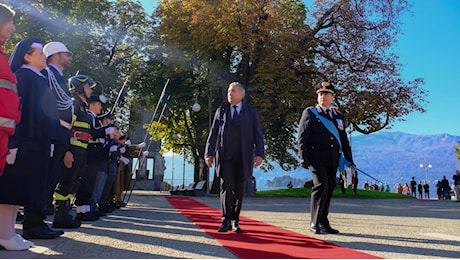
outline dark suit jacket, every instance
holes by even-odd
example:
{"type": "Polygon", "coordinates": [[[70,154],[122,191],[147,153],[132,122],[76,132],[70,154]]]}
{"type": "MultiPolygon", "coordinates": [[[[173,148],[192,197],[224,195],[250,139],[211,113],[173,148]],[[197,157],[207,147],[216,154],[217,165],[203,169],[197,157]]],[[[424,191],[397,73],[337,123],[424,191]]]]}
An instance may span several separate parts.
{"type": "MultiPolygon", "coordinates": [[[[243,169],[245,178],[249,178],[252,176],[254,164],[254,156],[264,157],[264,143],[262,127],[257,110],[251,105],[243,103],[240,113],[241,129],[241,145],[243,165],[243,169]]],[[[216,169],[217,176],[220,176],[220,168],[221,162],[225,156],[224,153],[224,147],[232,144],[225,143],[224,140],[225,131],[227,131],[227,124],[230,118],[228,118],[230,106],[230,104],[226,102],[217,109],[214,118],[210,133],[207,140],[205,151],[205,157],[215,157],[216,169]]]]}
{"type": "MultiPolygon", "coordinates": [[[[299,124],[298,143],[301,158],[307,166],[310,165],[317,165],[338,167],[340,152],[339,154],[340,148],[338,140],[331,134],[320,120],[320,119],[315,116],[311,110],[314,107],[309,107],[304,110],[299,124]]],[[[345,157],[349,162],[353,162],[351,150],[345,130],[345,117],[339,112],[333,109],[333,122],[338,129],[343,152],[345,157]],[[338,124],[340,120],[343,124],[343,130],[339,129],[338,124]]],[[[316,108],[320,115],[325,116],[318,104],[316,108]]]]}

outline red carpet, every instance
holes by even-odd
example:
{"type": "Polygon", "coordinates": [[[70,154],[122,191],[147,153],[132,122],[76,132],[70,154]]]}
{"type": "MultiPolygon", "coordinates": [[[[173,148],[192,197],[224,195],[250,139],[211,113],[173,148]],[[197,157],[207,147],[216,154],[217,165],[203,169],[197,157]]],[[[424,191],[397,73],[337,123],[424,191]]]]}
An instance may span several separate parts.
{"type": "Polygon", "coordinates": [[[221,211],[206,205],[188,197],[167,197],[169,203],[198,226],[215,239],[219,241],[223,246],[239,258],[250,259],[288,259],[293,258],[334,259],[377,259],[378,257],[343,247],[284,229],[255,220],[242,217],[240,219],[240,225],[244,232],[239,234],[231,231],[224,233],[219,233],[217,230],[221,224],[221,211]]]}

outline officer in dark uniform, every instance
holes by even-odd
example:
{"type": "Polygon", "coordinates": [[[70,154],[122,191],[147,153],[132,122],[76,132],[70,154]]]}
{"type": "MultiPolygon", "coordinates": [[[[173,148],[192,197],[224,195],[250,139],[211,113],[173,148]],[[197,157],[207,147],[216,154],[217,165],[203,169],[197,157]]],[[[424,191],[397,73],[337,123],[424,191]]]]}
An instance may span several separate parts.
{"type": "Polygon", "coordinates": [[[72,126],[73,108],[73,102],[71,94],[68,88],[67,80],[64,75],[63,71],[71,67],[72,54],[62,42],[50,42],[44,46],[43,51],[47,58],[48,67],[42,71],[47,77],[49,85],[55,96],[57,101],[57,106],[59,115],[60,125],[58,133],[58,137],[54,144],[54,152],[51,159],[46,199],[45,211],[47,215],[52,215],[54,211],[53,200],[53,194],[59,179],[65,153],[69,150],[70,144],[70,140],[69,138],[72,126]]]}
{"type": "Polygon", "coordinates": [[[301,166],[311,171],[313,182],[313,186],[311,196],[311,223],[310,230],[318,235],[323,232],[335,234],[339,231],[331,227],[328,219],[329,207],[333,191],[336,184],[336,177],[341,151],[346,159],[353,165],[352,155],[351,151],[345,130],[345,118],[341,113],[331,107],[334,99],[335,89],[329,82],[322,82],[320,86],[316,89],[318,103],[316,107],[312,107],[306,108],[303,112],[299,123],[298,142],[301,160],[301,166]],[[320,117],[327,121],[321,121],[320,117]]]}
{"type": "MultiPolygon", "coordinates": [[[[119,141],[121,135],[117,128],[114,125],[115,129],[113,136],[107,136],[108,141],[107,146],[109,149],[109,153],[107,173],[107,178],[103,187],[101,195],[97,203],[99,210],[104,213],[109,213],[115,210],[116,208],[110,205],[110,199],[113,192],[113,185],[117,174],[118,166],[118,162],[121,157],[121,155],[126,150],[119,141]]],[[[99,117],[103,125],[113,124],[112,116],[110,112],[100,115],[99,117]]]]}
{"type": "MultiPolygon", "coordinates": [[[[90,96],[96,84],[93,79],[85,75],[76,75],[69,79],[69,87],[74,99],[74,107],[73,120],[70,137],[70,146],[64,157],[64,165],[62,169],[62,174],[54,194],[55,204],[55,213],[53,221],[53,227],[68,228],[78,228],[81,224],[80,220],[74,219],[70,213],[71,207],[70,199],[72,198],[79,186],[79,178],[84,175],[87,158],[87,150],[88,143],[91,138],[90,131],[90,121],[86,111],[87,105],[86,101],[90,96]]],[[[77,212],[86,212],[86,207],[82,205],[77,204],[77,212]]]]}
{"type": "Polygon", "coordinates": [[[92,213],[97,216],[104,216],[105,214],[99,211],[97,204],[102,194],[107,177],[108,171],[109,147],[108,143],[109,139],[108,137],[112,136],[114,132],[114,128],[113,124],[109,124],[103,127],[101,120],[97,116],[101,114],[102,104],[106,102],[106,99],[103,95],[97,96],[92,95],[88,100],[89,108],[87,112],[90,119],[91,133],[93,138],[89,140],[87,151],[87,162],[88,166],[87,173],[86,184],[91,194],[91,198],[90,205],[92,213]]]}

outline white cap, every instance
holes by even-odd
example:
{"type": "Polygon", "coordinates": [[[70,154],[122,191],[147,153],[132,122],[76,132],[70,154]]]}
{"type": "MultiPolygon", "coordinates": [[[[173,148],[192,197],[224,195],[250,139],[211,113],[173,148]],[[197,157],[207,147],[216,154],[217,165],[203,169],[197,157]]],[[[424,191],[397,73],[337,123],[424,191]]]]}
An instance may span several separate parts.
{"type": "Polygon", "coordinates": [[[49,42],[51,43],[47,43],[43,48],[43,51],[47,58],[52,55],[55,54],[63,52],[68,52],[71,56],[72,54],[64,44],[60,42],[49,42]]]}

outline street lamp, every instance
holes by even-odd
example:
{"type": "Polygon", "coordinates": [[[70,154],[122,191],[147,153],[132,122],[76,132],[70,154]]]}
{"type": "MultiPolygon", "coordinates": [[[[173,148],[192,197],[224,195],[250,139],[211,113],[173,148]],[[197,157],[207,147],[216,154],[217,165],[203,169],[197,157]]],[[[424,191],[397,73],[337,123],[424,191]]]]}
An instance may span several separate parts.
{"type": "Polygon", "coordinates": [[[198,102],[197,99],[194,104],[192,106],[192,110],[195,112],[199,112],[201,110],[201,106],[198,102]]]}
{"type": "Polygon", "coordinates": [[[428,181],[427,174],[428,176],[427,172],[428,174],[428,169],[431,169],[433,167],[431,163],[427,163],[427,161],[425,158],[422,163],[419,164],[419,166],[421,169],[425,168],[425,173],[426,177],[425,180],[428,181]]]}
{"type": "MultiPolygon", "coordinates": [[[[201,110],[201,106],[198,102],[198,97],[197,95],[195,102],[192,106],[192,110],[195,112],[199,112],[201,110]]],[[[211,127],[211,97],[210,95],[208,99],[209,125],[209,130],[211,127]]],[[[206,186],[207,184],[206,191],[206,195],[209,195],[209,169],[208,167],[208,171],[206,174],[206,186]]],[[[211,95],[211,90],[210,93],[211,95]]]]}

